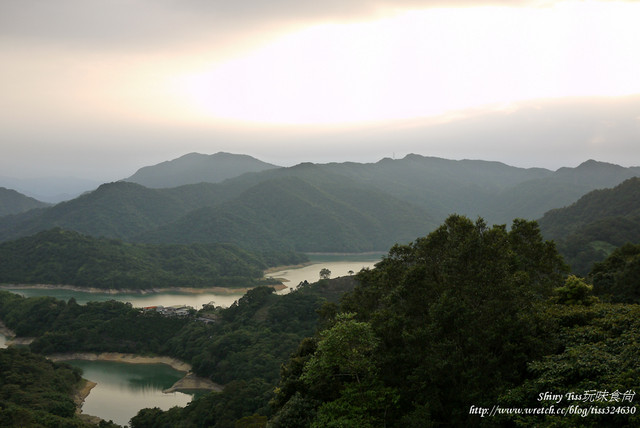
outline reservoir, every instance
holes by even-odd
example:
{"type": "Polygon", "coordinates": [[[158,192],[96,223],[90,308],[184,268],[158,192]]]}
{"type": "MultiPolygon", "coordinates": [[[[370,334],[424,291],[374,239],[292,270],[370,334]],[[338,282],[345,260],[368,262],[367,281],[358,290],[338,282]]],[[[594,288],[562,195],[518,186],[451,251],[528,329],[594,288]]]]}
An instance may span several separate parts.
{"type": "MultiPolygon", "coordinates": [[[[192,399],[192,395],[179,392],[166,394],[162,392],[184,376],[184,372],[180,372],[165,364],[128,364],[122,362],[73,360],[66,362],[82,369],[84,378],[97,383],[86,399],[82,409],[85,414],[97,416],[106,420],[112,420],[119,425],[128,425],[130,420],[140,409],[158,407],[165,410],[175,406],[185,407],[192,399]]],[[[130,303],[136,307],[185,304],[200,310],[201,306],[212,301],[218,306],[228,307],[244,294],[186,293],[172,292],[143,294],[125,294],[91,293],[73,290],[55,289],[9,289],[14,292],[27,297],[36,296],[49,296],[66,301],[73,297],[80,305],[90,301],[118,300],[130,303]]],[[[315,282],[320,279],[319,274],[320,270],[325,268],[331,271],[330,278],[358,273],[363,268],[372,268],[382,257],[383,253],[369,253],[365,254],[309,254],[311,264],[303,267],[283,269],[266,275],[282,279],[287,288],[284,292],[296,287],[301,281],[315,282]]],[[[0,347],[6,347],[6,337],[0,334],[0,347]]]]}
{"type": "Polygon", "coordinates": [[[6,337],[2,334],[0,334],[0,349],[6,348],[7,347],[6,343],[7,341],[6,337]]]}
{"type": "Polygon", "coordinates": [[[373,268],[376,263],[380,261],[385,253],[364,253],[360,254],[308,254],[311,264],[306,266],[280,270],[275,272],[269,272],[266,276],[281,279],[288,289],[281,291],[285,293],[296,287],[300,282],[307,281],[311,283],[318,281],[320,278],[319,274],[321,269],[327,268],[331,273],[330,277],[333,278],[357,273],[364,268],[373,268]]]}
{"type": "Polygon", "coordinates": [[[167,410],[175,406],[185,407],[191,400],[193,395],[180,392],[166,393],[162,392],[184,376],[184,372],[178,371],[165,364],[130,364],[121,362],[73,360],[65,362],[83,370],[83,378],[97,383],[86,399],[82,407],[82,413],[97,416],[105,420],[110,420],[121,425],[128,425],[131,418],[144,408],[158,407],[163,410],[167,410]]]}
{"type": "MultiPolygon", "coordinates": [[[[130,303],[135,307],[160,306],[187,305],[200,310],[203,304],[213,303],[217,306],[228,307],[245,294],[241,292],[235,293],[218,293],[208,292],[200,293],[178,292],[173,291],[143,294],[135,294],[120,293],[116,294],[104,293],[92,293],[74,290],[38,288],[6,288],[8,290],[26,297],[48,296],[67,301],[72,297],[80,304],[84,304],[90,301],[101,301],[116,300],[130,303]]],[[[315,282],[320,279],[319,274],[320,270],[324,268],[331,270],[331,278],[349,275],[349,272],[357,273],[363,268],[373,268],[374,264],[381,260],[383,253],[363,253],[359,254],[309,254],[310,264],[304,267],[288,268],[266,274],[266,276],[281,279],[288,288],[282,292],[287,292],[294,288],[302,281],[315,282]]]]}

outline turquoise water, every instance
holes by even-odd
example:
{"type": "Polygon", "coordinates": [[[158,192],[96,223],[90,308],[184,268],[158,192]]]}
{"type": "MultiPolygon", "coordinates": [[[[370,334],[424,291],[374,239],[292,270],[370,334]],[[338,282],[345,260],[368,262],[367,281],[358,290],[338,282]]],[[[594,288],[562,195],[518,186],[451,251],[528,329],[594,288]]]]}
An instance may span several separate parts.
{"type": "Polygon", "coordinates": [[[164,410],[177,406],[184,407],[192,400],[192,395],[179,392],[165,394],[161,391],[170,387],[177,381],[183,377],[185,373],[175,370],[166,364],[131,364],[118,362],[73,360],[66,363],[82,369],[84,378],[97,383],[90,393],[82,407],[83,413],[100,417],[106,420],[110,420],[121,425],[128,425],[130,420],[140,409],[157,407],[164,410]]]}

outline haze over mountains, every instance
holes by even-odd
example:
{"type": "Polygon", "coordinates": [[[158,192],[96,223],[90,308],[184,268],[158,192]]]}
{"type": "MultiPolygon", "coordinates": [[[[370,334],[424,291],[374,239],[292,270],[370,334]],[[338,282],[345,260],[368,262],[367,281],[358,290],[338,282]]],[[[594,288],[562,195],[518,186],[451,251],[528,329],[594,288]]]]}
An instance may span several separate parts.
{"type": "Polygon", "coordinates": [[[12,189],[8,189],[0,186],[0,217],[5,215],[16,214],[30,210],[35,208],[39,208],[47,206],[47,204],[22,194],[12,189]]]}
{"type": "Polygon", "coordinates": [[[3,187],[15,190],[25,195],[43,202],[50,203],[59,203],[59,202],[72,199],[87,191],[95,190],[101,183],[95,180],[73,177],[50,177],[28,178],[20,178],[0,176],[0,187],[3,187]]]}
{"type": "Polygon", "coordinates": [[[341,163],[319,164],[305,163],[286,168],[277,167],[248,156],[223,153],[203,155],[193,153],[174,160],[143,168],[125,181],[105,184],[93,191],[61,204],[0,218],[0,240],[11,240],[56,227],[74,230],[88,235],[111,237],[137,242],[168,243],[211,243],[230,242],[243,247],[265,250],[280,249],[303,251],[383,251],[396,242],[408,242],[431,231],[450,214],[455,213],[472,217],[482,216],[490,224],[510,224],[514,218],[538,219],[548,210],[569,205],[589,191],[614,186],[631,177],[640,176],[640,167],[626,168],[611,164],[590,160],[574,168],[562,168],[556,171],[539,168],[517,168],[497,162],[470,160],[457,161],[411,154],[399,160],[383,159],[375,163],[341,163]],[[129,182],[138,180],[147,186],[129,182]]]}
{"type": "Polygon", "coordinates": [[[210,155],[195,153],[187,154],[179,158],[152,166],[140,168],[134,175],[124,180],[137,183],[150,188],[163,188],[172,187],[203,182],[214,183],[220,182],[247,172],[257,172],[280,167],[266,163],[247,155],[240,155],[221,152],[210,155]]]}

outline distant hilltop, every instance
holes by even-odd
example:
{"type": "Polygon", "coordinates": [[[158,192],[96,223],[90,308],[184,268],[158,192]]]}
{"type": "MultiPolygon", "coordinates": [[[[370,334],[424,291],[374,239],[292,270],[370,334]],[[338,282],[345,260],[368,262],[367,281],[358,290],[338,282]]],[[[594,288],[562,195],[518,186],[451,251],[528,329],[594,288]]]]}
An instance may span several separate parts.
{"type": "Polygon", "coordinates": [[[190,184],[195,184],[203,182],[210,183],[217,183],[250,172],[259,172],[280,167],[259,160],[248,155],[241,155],[221,152],[210,155],[195,153],[190,153],[176,159],[141,168],[135,174],[123,180],[143,185],[150,188],[167,188],[190,184]]]}

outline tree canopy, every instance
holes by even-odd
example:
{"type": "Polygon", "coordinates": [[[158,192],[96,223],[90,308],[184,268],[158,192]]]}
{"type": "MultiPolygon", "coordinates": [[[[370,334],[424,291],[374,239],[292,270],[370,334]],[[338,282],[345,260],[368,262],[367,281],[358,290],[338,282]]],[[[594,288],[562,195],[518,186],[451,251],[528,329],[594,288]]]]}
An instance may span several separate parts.
{"type": "MultiPolygon", "coordinates": [[[[481,218],[474,222],[465,217],[452,215],[438,229],[408,245],[396,245],[375,269],[362,271],[356,276],[360,284],[342,300],[341,310],[353,314],[353,319],[337,318],[334,326],[321,333],[314,350],[308,348],[302,366],[296,359],[281,381],[281,388],[275,402],[290,415],[299,414],[293,407],[316,409],[316,417],[310,425],[320,425],[321,420],[333,426],[340,426],[337,420],[329,421],[326,409],[333,409],[345,420],[362,414],[361,401],[356,400],[360,376],[368,380],[369,390],[381,401],[395,403],[377,414],[379,419],[365,421],[372,426],[418,426],[428,426],[428,421],[464,426],[469,422],[468,404],[486,405],[507,387],[517,384],[527,370],[527,362],[543,355],[549,348],[542,333],[546,323],[536,308],[561,285],[567,269],[552,243],[544,241],[535,222],[515,220],[510,230],[503,226],[488,227],[481,218]],[[341,346],[342,357],[349,356],[350,365],[328,357],[337,353],[337,346],[341,346]],[[365,343],[352,345],[351,335],[342,330],[348,326],[365,343]],[[341,333],[343,337],[340,345],[328,340],[341,333]],[[312,385],[306,381],[314,374],[321,383],[312,385]]],[[[288,426],[282,415],[275,414],[282,426],[288,426]]]]}

